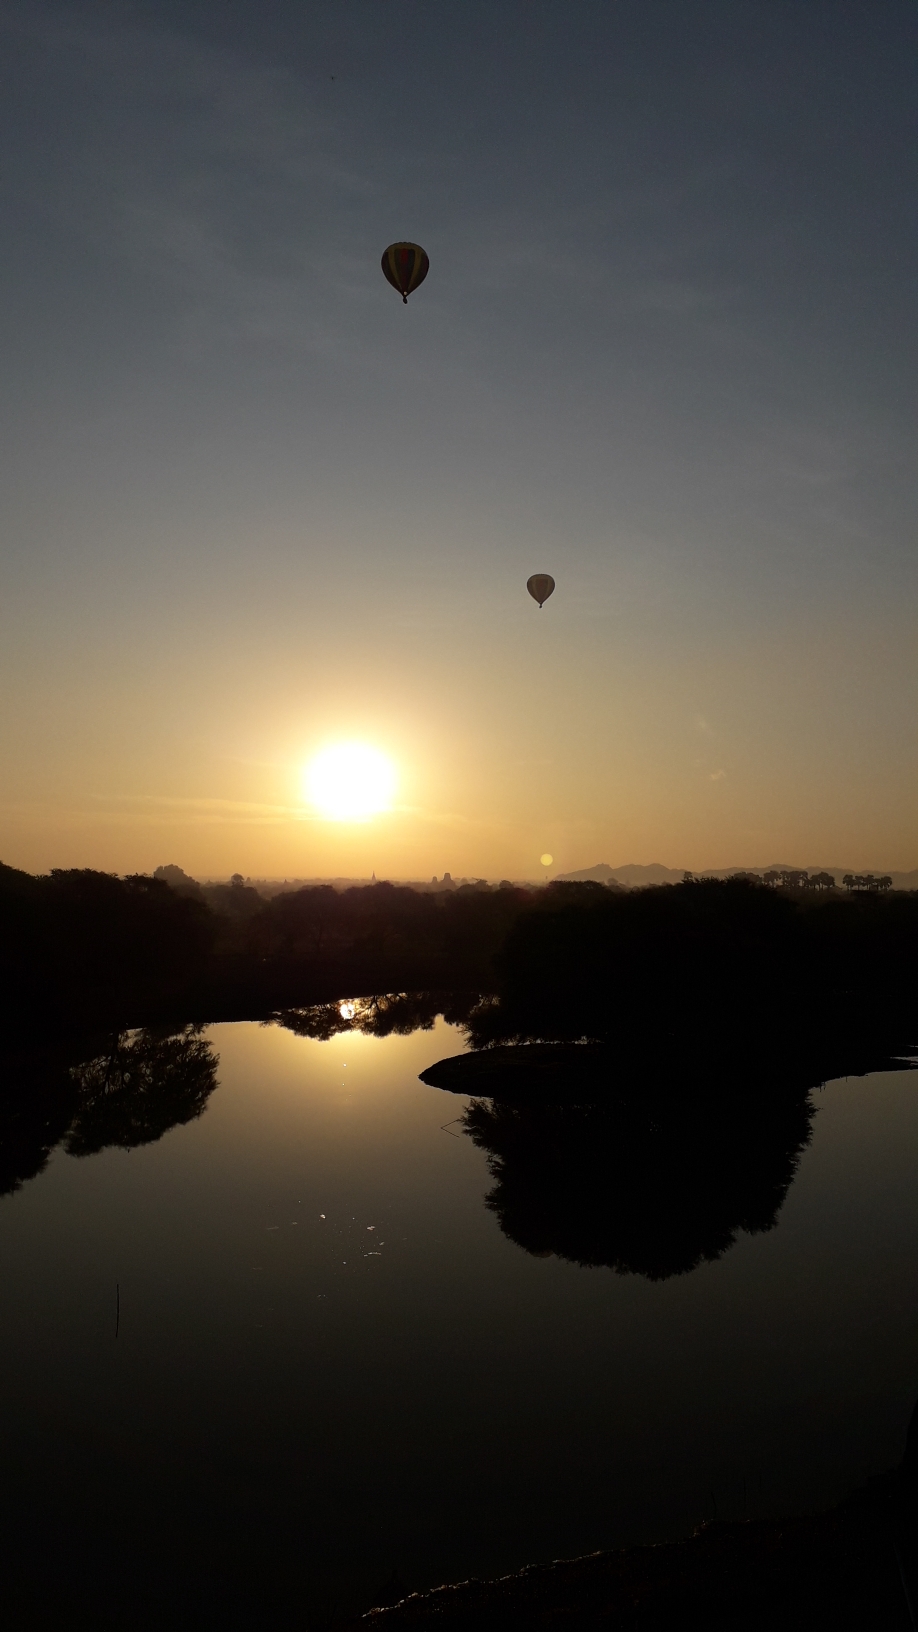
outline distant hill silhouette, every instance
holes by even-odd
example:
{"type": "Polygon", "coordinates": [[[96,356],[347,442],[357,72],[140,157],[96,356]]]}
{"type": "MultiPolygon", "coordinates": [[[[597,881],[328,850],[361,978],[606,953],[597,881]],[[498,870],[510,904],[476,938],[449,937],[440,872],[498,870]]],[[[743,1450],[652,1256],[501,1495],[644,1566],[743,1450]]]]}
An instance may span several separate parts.
{"type": "Polygon", "coordinates": [[[616,883],[632,887],[638,885],[652,885],[681,882],[685,871],[677,871],[657,863],[647,865],[631,864],[614,868],[604,862],[596,865],[557,876],[556,882],[581,882],[594,881],[610,884],[616,883]]]}
{"type": "MultiPolygon", "coordinates": [[[[613,867],[606,863],[600,863],[593,866],[558,875],[556,882],[576,882],[595,881],[607,884],[617,884],[632,888],[649,885],[674,884],[681,882],[685,876],[686,869],[674,869],[659,863],[647,864],[629,864],[613,867]]],[[[776,862],[762,866],[707,869],[694,875],[698,878],[725,879],[738,874],[753,873],[761,875],[767,872],[788,872],[827,873],[835,876],[840,886],[845,874],[870,872],[891,877],[893,890],[918,890],[918,869],[896,872],[881,868],[865,869],[838,865],[834,866],[810,865],[803,868],[784,862],[776,862]]]]}

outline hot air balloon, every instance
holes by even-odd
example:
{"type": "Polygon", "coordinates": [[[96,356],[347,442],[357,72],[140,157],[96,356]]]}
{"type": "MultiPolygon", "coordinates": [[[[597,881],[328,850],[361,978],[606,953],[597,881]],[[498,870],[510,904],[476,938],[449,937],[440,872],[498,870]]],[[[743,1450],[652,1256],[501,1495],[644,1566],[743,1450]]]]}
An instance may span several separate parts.
{"type": "Polygon", "coordinates": [[[538,573],[531,576],[527,582],[527,588],[530,595],[538,601],[540,610],[543,604],[551,595],[555,588],[555,581],[549,574],[538,573]]]}
{"type": "Polygon", "coordinates": [[[387,247],[381,259],[382,270],[389,283],[402,295],[403,303],[407,304],[408,295],[418,287],[426,277],[429,270],[429,258],[421,246],[408,242],[396,242],[387,247]]]}

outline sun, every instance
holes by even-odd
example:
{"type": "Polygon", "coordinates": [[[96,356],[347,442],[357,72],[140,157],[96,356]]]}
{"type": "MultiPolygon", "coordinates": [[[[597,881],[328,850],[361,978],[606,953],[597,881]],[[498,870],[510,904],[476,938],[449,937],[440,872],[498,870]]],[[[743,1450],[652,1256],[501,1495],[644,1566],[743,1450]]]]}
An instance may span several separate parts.
{"type": "Polygon", "coordinates": [[[341,743],[327,748],[320,752],[307,768],[305,775],[305,790],[310,803],[327,819],[341,821],[362,821],[390,809],[396,785],[395,768],[387,757],[375,748],[359,743],[341,743]]]}

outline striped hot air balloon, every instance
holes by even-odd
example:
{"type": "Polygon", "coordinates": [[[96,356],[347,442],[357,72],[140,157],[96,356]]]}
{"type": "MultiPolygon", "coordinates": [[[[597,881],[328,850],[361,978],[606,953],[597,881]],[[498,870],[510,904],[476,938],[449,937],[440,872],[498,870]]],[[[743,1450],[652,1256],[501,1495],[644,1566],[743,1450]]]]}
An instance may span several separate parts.
{"type": "Polygon", "coordinates": [[[396,242],[387,247],[381,259],[382,270],[389,283],[402,295],[403,303],[407,303],[408,296],[424,281],[429,270],[429,258],[421,246],[410,242],[396,242]]]}

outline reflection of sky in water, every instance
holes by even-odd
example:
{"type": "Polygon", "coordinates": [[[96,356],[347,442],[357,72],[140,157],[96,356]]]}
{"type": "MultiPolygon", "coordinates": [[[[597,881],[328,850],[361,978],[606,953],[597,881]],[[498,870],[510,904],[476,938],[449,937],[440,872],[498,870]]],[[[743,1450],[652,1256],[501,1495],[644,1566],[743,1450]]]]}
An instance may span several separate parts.
{"type": "Polygon", "coordinates": [[[506,1238],[482,1202],[493,1186],[484,1157],[454,1122],[466,1102],[417,1083],[417,1071],[462,1045],[441,1021],[435,1031],[379,1039],[349,1032],[323,1043],[255,1025],[212,1027],[221,1080],[202,1117],[146,1147],[75,1160],[57,1151],[45,1173],[0,1205],[5,1340],[0,1355],[0,1391],[11,1545],[22,1550],[18,1521],[38,1504],[90,1581],[100,1534],[131,1592],[140,1534],[161,1560],[154,1597],[215,1570],[235,1604],[257,1575],[265,1606],[295,1578],[315,1593],[381,1583],[396,1567],[412,1587],[625,1541],[682,1533],[711,1512],[712,1489],[723,1517],[749,1513],[822,1504],[897,1460],[918,1380],[918,1197],[912,1180],[918,1133],[918,1078],[905,1074],[839,1082],[819,1095],[815,1131],[774,1231],[740,1238],[722,1259],[660,1283],[526,1253],[506,1238]],[[120,1289],[120,1333],[114,1342],[116,1282],[120,1289]]]}

